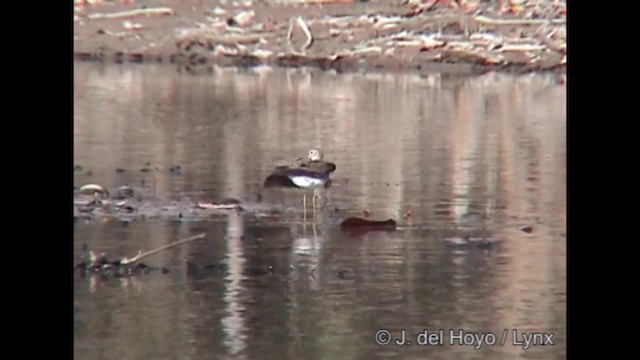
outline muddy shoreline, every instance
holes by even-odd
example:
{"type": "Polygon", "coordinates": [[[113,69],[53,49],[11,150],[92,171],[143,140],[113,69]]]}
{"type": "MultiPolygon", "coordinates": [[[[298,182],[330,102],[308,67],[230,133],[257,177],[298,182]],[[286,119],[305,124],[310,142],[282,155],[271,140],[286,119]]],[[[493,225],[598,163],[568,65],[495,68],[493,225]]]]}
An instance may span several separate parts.
{"type": "Polygon", "coordinates": [[[215,65],[249,67],[261,65],[288,67],[314,67],[339,71],[383,70],[452,73],[482,73],[492,71],[523,72],[566,72],[566,6],[564,2],[551,0],[523,1],[482,1],[390,0],[359,2],[344,0],[317,0],[311,4],[304,4],[299,0],[263,1],[205,1],[118,0],[114,1],[77,1],[74,10],[74,52],[76,61],[95,61],[107,63],[170,63],[189,70],[207,69],[215,65]]]}

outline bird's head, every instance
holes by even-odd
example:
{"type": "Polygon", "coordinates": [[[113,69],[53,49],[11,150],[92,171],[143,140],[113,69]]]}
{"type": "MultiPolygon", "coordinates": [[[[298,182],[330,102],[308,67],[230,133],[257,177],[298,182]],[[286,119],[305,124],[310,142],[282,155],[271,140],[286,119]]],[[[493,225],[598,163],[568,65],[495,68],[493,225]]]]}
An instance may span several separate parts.
{"type": "Polygon", "coordinates": [[[317,161],[322,160],[323,157],[321,152],[317,149],[310,149],[308,153],[307,158],[312,161],[317,161]]]}

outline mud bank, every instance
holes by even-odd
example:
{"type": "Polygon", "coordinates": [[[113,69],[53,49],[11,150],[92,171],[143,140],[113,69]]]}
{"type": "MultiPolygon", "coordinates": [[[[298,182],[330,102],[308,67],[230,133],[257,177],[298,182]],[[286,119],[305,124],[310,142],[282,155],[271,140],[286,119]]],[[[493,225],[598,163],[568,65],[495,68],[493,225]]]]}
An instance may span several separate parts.
{"type": "Polygon", "coordinates": [[[209,69],[213,66],[249,66],[267,65],[289,67],[309,66],[340,71],[382,70],[457,73],[481,73],[489,71],[529,72],[534,71],[566,72],[566,6],[564,2],[551,0],[511,1],[496,1],[388,0],[357,2],[346,0],[319,0],[239,1],[218,0],[206,1],[128,0],[87,4],[83,1],[76,1],[74,20],[74,51],[76,60],[121,63],[171,63],[189,70],[209,69]]]}

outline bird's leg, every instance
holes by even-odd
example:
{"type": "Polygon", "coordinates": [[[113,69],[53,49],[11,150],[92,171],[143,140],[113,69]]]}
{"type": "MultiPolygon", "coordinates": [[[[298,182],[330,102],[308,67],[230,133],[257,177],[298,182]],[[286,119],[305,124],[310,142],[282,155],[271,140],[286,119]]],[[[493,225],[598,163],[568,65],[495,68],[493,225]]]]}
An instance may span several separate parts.
{"type": "Polygon", "coordinates": [[[314,195],[317,199],[317,201],[321,201],[322,199],[320,193],[320,189],[317,189],[314,191],[314,195]]]}
{"type": "Polygon", "coordinates": [[[316,216],[316,197],[317,189],[314,189],[312,201],[313,211],[314,219],[316,216]]]}
{"type": "Polygon", "coordinates": [[[314,197],[316,198],[316,202],[319,210],[323,208],[322,197],[321,195],[322,189],[316,189],[314,192],[314,197]]]}
{"type": "Polygon", "coordinates": [[[303,222],[307,223],[306,222],[306,193],[303,193],[303,222]]]}

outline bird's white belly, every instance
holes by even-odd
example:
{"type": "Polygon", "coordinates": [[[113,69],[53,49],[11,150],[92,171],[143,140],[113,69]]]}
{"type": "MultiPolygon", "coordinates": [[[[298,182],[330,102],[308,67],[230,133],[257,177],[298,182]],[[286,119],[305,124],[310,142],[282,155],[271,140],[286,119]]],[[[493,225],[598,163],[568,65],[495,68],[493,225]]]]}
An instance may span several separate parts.
{"type": "Polygon", "coordinates": [[[321,187],[324,183],[324,181],[320,179],[313,178],[301,176],[293,176],[295,177],[291,177],[291,181],[297,186],[303,188],[310,188],[321,187]]]}

